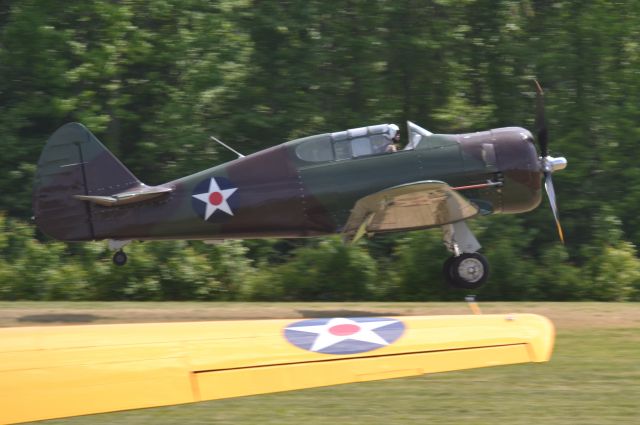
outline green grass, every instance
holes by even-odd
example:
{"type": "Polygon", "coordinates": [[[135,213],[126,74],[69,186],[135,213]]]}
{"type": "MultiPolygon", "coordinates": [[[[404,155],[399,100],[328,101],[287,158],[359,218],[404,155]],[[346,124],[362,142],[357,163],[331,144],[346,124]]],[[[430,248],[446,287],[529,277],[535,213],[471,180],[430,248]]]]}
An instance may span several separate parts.
{"type": "MultiPolygon", "coordinates": [[[[554,355],[549,363],[506,366],[436,374],[419,377],[353,384],[266,395],[48,421],[46,425],[103,424],[182,424],[186,425],[207,424],[306,424],[365,424],[369,425],[420,424],[572,424],[591,425],[640,423],[640,328],[637,323],[638,304],[577,303],[573,304],[524,304],[520,305],[493,303],[484,309],[528,312],[539,310],[556,312],[558,331],[554,355]]],[[[337,310],[372,309],[373,305],[343,304],[332,307],[337,310]]],[[[377,307],[388,310],[413,306],[377,303],[377,307]]],[[[312,304],[301,307],[323,308],[327,305],[312,304]]],[[[197,305],[187,304],[182,307],[192,308],[197,305]]],[[[153,309],[158,308],[156,304],[147,306],[153,309]]],[[[251,305],[256,308],[269,304],[251,305]]]]}

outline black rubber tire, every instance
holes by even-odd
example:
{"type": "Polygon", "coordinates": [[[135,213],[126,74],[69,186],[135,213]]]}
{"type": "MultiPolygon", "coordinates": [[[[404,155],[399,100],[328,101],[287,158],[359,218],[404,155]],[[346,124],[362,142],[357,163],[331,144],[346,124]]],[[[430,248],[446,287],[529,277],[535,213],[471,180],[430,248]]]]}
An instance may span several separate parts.
{"type": "Polygon", "coordinates": [[[127,262],[127,256],[125,252],[121,250],[115,252],[112,259],[114,264],[118,266],[124,266],[127,262]]]}
{"type": "Polygon", "coordinates": [[[455,261],[456,257],[454,256],[450,256],[443,264],[442,272],[446,282],[449,284],[451,284],[452,277],[451,272],[451,268],[453,261],[455,261]]]}
{"type": "Polygon", "coordinates": [[[459,289],[475,289],[479,288],[487,281],[489,274],[489,266],[488,262],[484,256],[478,253],[465,253],[457,257],[451,257],[445,261],[443,268],[443,272],[445,279],[450,286],[459,289]]]}

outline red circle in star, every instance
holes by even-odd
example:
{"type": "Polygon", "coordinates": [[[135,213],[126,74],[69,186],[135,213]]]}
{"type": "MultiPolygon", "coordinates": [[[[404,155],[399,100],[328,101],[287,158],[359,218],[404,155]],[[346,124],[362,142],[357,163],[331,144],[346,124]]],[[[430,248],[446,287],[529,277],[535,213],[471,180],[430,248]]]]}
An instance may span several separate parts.
{"type": "Polygon", "coordinates": [[[221,204],[224,200],[223,195],[219,192],[212,192],[209,196],[209,201],[211,205],[217,206],[221,204]]]}
{"type": "Polygon", "coordinates": [[[352,324],[342,324],[340,325],[332,326],[329,330],[330,333],[337,336],[345,336],[352,335],[360,331],[360,327],[356,325],[352,324]]]}

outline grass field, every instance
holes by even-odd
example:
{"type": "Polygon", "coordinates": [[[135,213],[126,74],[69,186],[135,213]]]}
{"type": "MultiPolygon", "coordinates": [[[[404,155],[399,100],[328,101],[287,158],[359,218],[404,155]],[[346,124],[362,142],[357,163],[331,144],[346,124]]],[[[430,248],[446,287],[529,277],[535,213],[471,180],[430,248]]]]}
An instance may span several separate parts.
{"type": "MultiPolygon", "coordinates": [[[[557,329],[556,348],[551,362],[470,370],[417,377],[346,385],[169,407],[96,415],[45,422],[51,424],[329,424],[527,424],[640,424],[640,304],[580,303],[480,303],[484,313],[528,312],[546,315],[555,322],[557,329]]],[[[465,314],[469,311],[464,303],[287,303],[266,304],[222,303],[0,303],[0,326],[15,326],[72,323],[120,323],[124,322],[205,320],[359,315],[370,314],[384,315],[465,314]]]]}

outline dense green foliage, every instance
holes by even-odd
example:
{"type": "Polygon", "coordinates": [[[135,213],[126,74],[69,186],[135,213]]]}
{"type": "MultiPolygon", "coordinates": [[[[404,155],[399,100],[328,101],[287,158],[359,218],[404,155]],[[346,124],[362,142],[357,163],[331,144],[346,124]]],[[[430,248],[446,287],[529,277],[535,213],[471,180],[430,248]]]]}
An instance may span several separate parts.
{"type": "Polygon", "coordinates": [[[533,76],[541,80],[546,88],[552,153],[569,157],[569,168],[554,178],[568,245],[559,245],[548,206],[522,216],[481,219],[472,223],[493,267],[489,284],[479,294],[488,299],[619,300],[640,299],[640,265],[635,247],[640,243],[640,220],[635,211],[640,202],[640,170],[634,162],[640,151],[640,2],[500,0],[303,1],[265,2],[246,0],[139,0],[67,2],[63,5],[43,0],[11,0],[0,3],[0,210],[5,212],[0,225],[0,299],[319,299],[448,299],[461,296],[441,286],[440,265],[446,255],[437,230],[374,238],[355,247],[344,247],[338,239],[299,241],[243,241],[212,246],[180,242],[134,244],[129,248],[131,263],[125,268],[115,269],[103,244],[67,245],[45,240],[29,225],[31,184],[38,155],[48,135],[66,121],[83,121],[143,182],[157,184],[231,158],[207,141],[210,133],[232,143],[239,151],[250,152],[300,136],[384,122],[414,121],[437,132],[463,132],[507,125],[533,126],[533,76]]]}

